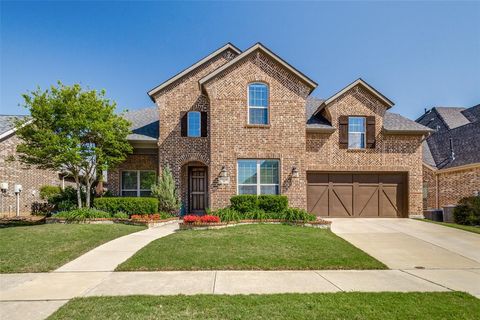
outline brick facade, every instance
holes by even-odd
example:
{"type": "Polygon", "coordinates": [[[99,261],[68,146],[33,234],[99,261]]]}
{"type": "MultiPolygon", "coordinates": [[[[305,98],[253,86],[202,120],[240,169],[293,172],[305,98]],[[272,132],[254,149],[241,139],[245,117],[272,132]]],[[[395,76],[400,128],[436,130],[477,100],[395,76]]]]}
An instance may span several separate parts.
{"type": "Polygon", "coordinates": [[[14,215],[16,210],[16,198],[14,192],[14,184],[22,184],[23,190],[20,194],[20,210],[21,214],[26,214],[31,211],[31,207],[34,202],[41,201],[39,194],[41,186],[46,185],[53,185],[62,186],[62,181],[58,173],[50,170],[42,170],[32,166],[27,166],[21,163],[18,159],[18,155],[16,151],[16,146],[20,143],[20,139],[14,134],[3,138],[0,142],[0,182],[7,182],[9,186],[9,190],[5,196],[1,195],[2,199],[0,207],[0,215],[14,215]]]}
{"type": "Polygon", "coordinates": [[[109,175],[109,185],[112,190],[119,187],[119,171],[123,169],[133,169],[146,162],[150,168],[152,160],[157,161],[159,170],[167,164],[172,170],[184,203],[188,208],[187,185],[187,171],[189,165],[200,165],[208,167],[208,181],[209,207],[215,209],[228,205],[230,197],[237,194],[237,159],[278,159],[280,163],[280,189],[282,194],[287,195],[292,206],[306,209],[307,171],[337,171],[404,172],[408,174],[409,214],[420,214],[422,210],[422,163],[421,134],[411,135],[387,135],[382,132],[383,119],[387,106],[363,87],[357,86],[346,92],[327,106],[328,114],[333,127],[338,128],[338,115],[349,115],[376,116],[376,148],[355,151],[339,148],[338,129],[331,134],[306,132],[305,107],[311,88],[283,65],[260,50],[254,51],[203,84],[203,92],[198,81],[235,57],[237,53],[227,50],[155,93],[153,97],[159,109],[160,129],[158,144],[158,159],[152,156],[148,159],[132,156],[116,171],[109,175]],[[263,82],[269,86],[269,126],[252,126],[247,123],[247,94],[248,83],[263,82]],[[181,115],[189,111],[202,111],[208,114],[208,137],[181,137],[180,126],[181,115]],[[230,184],[219,184],[218,180],[221,169],[225,166],[230,184]],[[292,178],[292,167],[298,168],[299,178],[292,178]]]}
{"type": "Polygon", "coordinates": [[[469,168],[450,170],[433,170],[425,166],[424,167],[423,185],[428,191],[428,195],[426,200],[424,203],[424,209],[430,209],[441,208],[448,205],[456,205],[461,198],[473,196],[475,192],[480,192],[480,165],[469,168]]]}
{"type": "Polygon", "coordinates": [[[307,133],[306,166],[308,171],[334,171],[407,172],[409,184],[408,190],[409,194],[409,214],[422,214],[422,162],[421,135],[387,135],[382,132],[383,118],[387,109],[384,104],[361,86],[356,86],[339,97],[329,105],[327,115],[330,119],[333,127],[338,128],[338,120],[340,115],[375,116],[375,148],[358,150],[344,149],[339,149],[339,131],[337,130],[330,134],[307,133]]]}
{"type": "Polygon", "coordinates": [[[306,208],[306,196],[305,171],[303,166],[305,154],[305,100],[308,94],[308,87],[290,74],[270,58],[258,51],[239,62],[224,74],[220,75],[206,84],[205,89],[210,99],[210,116],[212,120],[210,127],[211,138],[210,205],[214,208],[223,207],[229,204],[229,198],[237,193],[236,186],[237,171],[236,167],[237,159],[253,158],[258,159],[280,159],[280,175],[281,193],[287,195],[292,206],[306,208]],[[260,126],[249,126],[247,120],[247,87],[250,82],[263,82],[269,86],[269,112],[270,124],[264,127],[260,126]],[[217,180],[222,166],[226,166],[231,183],[227,185],[218,185],[217,180]],[[298,166],[300,171],[300,178],[292,182],[291,173],[293,166],[298,166]]]}
{"type": "Polygon", "coordinates": [[[125,170],[154,170],[158,173],[158,154],[142,154],[142,150],[134,149],[133,154],[129,155],[126,160],[118,166],[113,170],[109,171],[107,181],[108,188],[112,193],[114,195],[121,195],[121,172],[125,170]]]}

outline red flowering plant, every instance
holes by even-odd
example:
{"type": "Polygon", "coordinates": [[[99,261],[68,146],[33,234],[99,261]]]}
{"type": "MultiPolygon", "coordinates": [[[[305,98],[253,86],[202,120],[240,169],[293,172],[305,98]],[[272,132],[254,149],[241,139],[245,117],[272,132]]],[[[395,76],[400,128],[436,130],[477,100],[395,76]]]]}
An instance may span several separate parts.
{"type": "Polygon", "coordinates": [[[205,215],[200,217],[200,221],[203,223],[218,223],[220,222],[220,218],[218,216],[210,215],[205,215]]]}
{"type": "Polygon", "coordinates": [[[132,214],[130,218],[133,220],[160,220],[161,218],[160,214],[134,214],[133,216],[132,214]]]}
{"type": "Polygon", "coordinates": [[[208,215],[201,216],[193,215],[185,215],[183,218],[184,223],[190,224],[207,223],[218,223],[220,222],[220,218],[218,216],[208,215]]]}
{"type": "Polygon", "coordinates": [[[200,217],[196,215],[185,215],[183,218],[184,223],[196,223],[200,222],[200,217]]]}

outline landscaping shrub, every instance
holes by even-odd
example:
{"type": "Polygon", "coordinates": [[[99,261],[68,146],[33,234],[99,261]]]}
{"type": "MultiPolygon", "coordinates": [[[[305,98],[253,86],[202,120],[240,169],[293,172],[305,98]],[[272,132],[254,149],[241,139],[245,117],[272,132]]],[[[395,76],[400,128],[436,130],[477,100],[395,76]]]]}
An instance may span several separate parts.
{"type": "Polygon", "coordinates": [[[49,201],[49,200],[58,195],[62,192],[62,189],[58,186],[45,185],[40,188],[40,198],[43,200],[49,201]]]}
{"type": "Polygon", "coordinates": [[[282,214],[280,219],[284,219],[291,222],[296,221],[312,221],[316,220],[316,216],[302,209],[294,208],[288,208],[282,214]]]}
{"type": "Polygon", "coordinates": [[[262,195],[258,196],[258,207],[268,213],[280,213],[287,209],[288,207],[288,200],[287,196],[279,195],[262,195]]]}
{"type": "Polygon", "coordinates": [[[232,209],[241,213],[244,213],[252,211],[256,209],[259,209],[258,202],[258,197],[255,195],[237,195],[230,198],[231,206],[232,209]]]}
{"type": "Polygon", "coordinates": [[[51,212],[52,212],[55,210],[55,206],[53,204],[41,202],[33,202],[31,206],[31,211],[32,215],[45,215],[49,216],[51,212]]]}
{"type": "Polygon", "coordinates": [[[177,192],[174,179],[169,167],[164,167],[161,176],[159,177],[158,184],[151,186],[152,195],[158,199],[158,210],[173,213],[177,213],[181,206],[181,202],[177,192]]]}
{"type": "Polygon", "coordinates": [[[454,221],[459,224],[466,225],[471,225],[473,226],[480,225],[480,195],[475,197],[467,197],[460,200],[458,205],[454,209],[453,216],[454,214],[454,221]]]}
{"type": "Polygon", "coordinates": [[[106,197],[101,198],[94,198],[94,207],[101,210],[114,214],[118,212],[124,212],[130,215],[135,214],[153,214],[158,212],[158,199],[154,198],[140,197],[106,197]]]}
{"type": "Polygon", "coordinates": [[[218,223],[220,222],[220,218],[218,216],[210,215],[205,215],[200,217],[200,222],[205,223],[218,223]]]}
{"type": "Polygon", "coordinates": [[[266,215],[268,214],[264,211],[266,210],[258,209],[256,209],[249,212],[244,213],[242,219],[246,219],[259,220],[272,219],[268,217],[271,215],[270,214],[266,215]]]}
{"type": "Polygon", "coordinates": [[[221,221],[227,222],[232,221],[238,221],[242,219],[244,215],[238,212],[232,208],[231,207],[227,207],[225,208],[219,209],[213,213],[219,217],[221,221]]]}
{"type": "MultiPolygon", "coordinates": [[[[68,211],[77,208],[77,192],[75,188],[68,186],[63,190],[57,186],[51,186],[47,185],[41,187],[40,192],[40,197],[48,202],[52,207],[52,211],[68,211]]],[[[85,193],[81,191],[82,201],[86,200],[85,199],[85,193]]]]}
{"type": "Polygon", "coordinates": [[[91,208],[79,208],[81,209],[76,209],[68,211],[62,211],[54,215],[55,218],[64,218],[68,220],[80,220],[100,218],[110,218],[111,214],[107,212],[91,208]]]}
{"type": "Polygon", "coordinates": [[[128,219],[129,217],[129,215],[127,213],[123,212],[119,211],[121,212],[118,212],[114,214],[113,213],[113,218],[120,219],[128,219]]]}

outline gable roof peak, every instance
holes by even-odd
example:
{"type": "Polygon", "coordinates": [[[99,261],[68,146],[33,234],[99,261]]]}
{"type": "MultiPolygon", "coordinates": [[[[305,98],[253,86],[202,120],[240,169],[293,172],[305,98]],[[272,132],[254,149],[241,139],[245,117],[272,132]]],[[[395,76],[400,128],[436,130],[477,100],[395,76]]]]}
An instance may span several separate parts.
{"type": "Polygon", "coordinates": [[[327,105],[346,92],[358,85],[362,85],[364,87],[372,93],[387,105],[387,109],[391,108],[394,104],[394,102],[393,102],[364,80],[361,78],[357,79],[329,98],[324,102],[326,106],[327,105]]]}
{"type": "Polygon", "coordinates": [[[147,92],[152,101],[154,101],[153,96],[157,93],[162,89],[189,73],[205,63],[214,57],[226,50],[229,49],[240,55],[241,50],[229,42],[224,45],[203,58],[195,63],[189,67],[180,72],[147,92]]]}
{"type": "Polygon", "coordinates": [[[228,68],[246,57],[253,52],[257,50],[261,50],[280,64],[298,77],[309,86],[310,86],[311,90],[310,92],[317,87],[317,83],[312,80],[301,72],[285,61],[273,52],[260,42],[257,42],[252,46],[227,63],[212,72],[199,80],[199,86],[202,87],[202,85],[216,76],[228,68]]]}

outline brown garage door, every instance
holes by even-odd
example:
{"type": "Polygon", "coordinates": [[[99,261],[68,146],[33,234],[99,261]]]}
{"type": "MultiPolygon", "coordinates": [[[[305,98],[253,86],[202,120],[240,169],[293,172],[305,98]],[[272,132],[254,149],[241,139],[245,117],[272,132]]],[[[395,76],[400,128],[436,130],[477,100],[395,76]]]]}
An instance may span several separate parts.
{"type": "Polygon", "coordinates": [[[307,203],[308,211],[320,216],[329,217],[406,217],[407,200],[405,188],[406,188],[406,174],[402,173],[383,173],[379,174],[365,173],[322,173],[312,172],[307,174],[308,185],[307,190],[307,203]]]}

